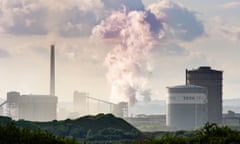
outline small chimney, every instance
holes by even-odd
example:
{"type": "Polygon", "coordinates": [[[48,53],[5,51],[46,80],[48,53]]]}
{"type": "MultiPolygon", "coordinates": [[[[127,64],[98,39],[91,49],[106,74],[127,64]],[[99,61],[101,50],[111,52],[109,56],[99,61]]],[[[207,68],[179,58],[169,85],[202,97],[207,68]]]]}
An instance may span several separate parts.
{"type": "Polygon", "coordinates": [[[50,96],[55,96],[55,46],[53,45],[51,45],[51,49],[50,60],[50,96]]]}

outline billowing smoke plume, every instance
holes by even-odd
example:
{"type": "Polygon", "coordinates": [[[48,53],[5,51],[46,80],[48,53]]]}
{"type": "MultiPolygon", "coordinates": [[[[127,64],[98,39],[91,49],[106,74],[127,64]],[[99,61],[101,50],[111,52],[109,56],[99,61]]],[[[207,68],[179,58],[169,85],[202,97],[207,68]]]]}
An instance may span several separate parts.
{"type": "Polygon", "coordinates": [[[194,14],[181,5],[165,0],[163,0],[156,4],[150,5],[148,9],[132,9],[125,6],[120,10],[112,12],[109,16],[93,29],[93,35],[110,41],[119,42],[107,55],[105,62],[108,68],[108,72],[107,76],[112,88],[111,95],[112,99],[119,101],[124,101],[128,100],[129,104],[132,105],[137,101],[137,96],[143,96],[144,101],[151,101],[151,90],[148,84],[148,79],[152,69],[151,63],[149,61],[151,57],[151,52],[155,45],[170,38],[185,41],[190,41],[194,39],[198,36],[202,35],[203,31],[203,26],[196,18],[194,14]],[[185,20],[194,22],[191,26],[185,20]]]}
{"type": "Polygon", "coordinates": [[[112,98],[119,100],[128,100],[130,104],[134,104],[136,101],[136,94],[148,96],[151,93],[147,92],[150,90],[147,88],[147,76],[151,71],[148,61],[152,47],[154,39],[150,31],[150,25],[145,21],[146,13],[141,11],[139,12],[136,11],[128,12],[125,10],[114,12],[104,21],[93,30],[93,33],[98,36],[104,38],[115,38],[120,39],[119,44],[113,49],[109,52],[105,60],[105,62],[109,70],[108,75],[108,79],[111,83],[112,87],[112,98]]]}

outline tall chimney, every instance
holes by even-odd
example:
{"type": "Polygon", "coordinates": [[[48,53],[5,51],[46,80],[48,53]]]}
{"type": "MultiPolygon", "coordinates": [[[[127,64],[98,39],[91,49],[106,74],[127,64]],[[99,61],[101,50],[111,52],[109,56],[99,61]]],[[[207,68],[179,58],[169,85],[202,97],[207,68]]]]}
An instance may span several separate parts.
{"type": "Polygon", "coordinates": [[[55,96],[55,46],[53,45],[51,45],[51,49],[50,60],[50,96],[55,96]]]}

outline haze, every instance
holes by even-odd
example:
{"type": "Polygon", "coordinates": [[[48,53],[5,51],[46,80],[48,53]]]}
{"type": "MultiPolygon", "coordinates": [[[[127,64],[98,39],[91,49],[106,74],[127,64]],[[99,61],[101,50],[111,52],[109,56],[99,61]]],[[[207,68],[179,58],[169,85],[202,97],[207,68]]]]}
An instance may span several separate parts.
{"type": "Polygon", "coordinates": [[[223,99],[237,98],[240,87],[240,69],[239,65],[240,41],[240,20],[237,16],[240,12],[240,3],[235,0],[216,0],[206,1],[174,0],[170,1],[166,0],[135,0],[133,4],[132,0],[118,0],[114,1],[110,0],[62,0],[58,1],[50,0],[46,1],[34,0],[0,0],[0,66],[0,97],[5,99],[7,91],[18,91],[25,94],[49,94],[49,46],[54,43],[56,47],[56,91],[59,101],[72,101],[74,90],[88,92],[93,97],[115,102],[121,100],[136,102],[149,95],[153,99],[165,99],[167,86],[177,85],[185,83],[185,68],[190,69],[205,65],[224,71],[223,99]],[[123,47],[117,48],[119,44],[123,44],[124,42],[141,48],[141,52],[131,47],[133,51],[122,51],[123,47]],[[126,29],[125,34],[137,34],[126,37],[121,34],[126,27],[121,27],[121,22],[127,22],[131,27],[126,29]],[[117,66],[108,64],[111,53],[116,58],[122,58],[123,61],[114,61],[117,66]],[[139,32],[135,26],[137,22],[142,33],[134,33],[139,32]],[[132,17],[126,14],[126,10],[132,12],[132,17]],[[150,17],[146,18],[146,12],[151,12],[150,17]],[[112,91],[117,91],[120,95],[114,95],[112,91]],[[123,76],[127,72],[122,70],[128,70],[127,75],[123,76]],[[126,93],[131,97],[125,97],[126,93]],[[134,42],[139,39],[143,41],[134,42]],[[118,76],[114,75],[117,71],[118,76]]]}

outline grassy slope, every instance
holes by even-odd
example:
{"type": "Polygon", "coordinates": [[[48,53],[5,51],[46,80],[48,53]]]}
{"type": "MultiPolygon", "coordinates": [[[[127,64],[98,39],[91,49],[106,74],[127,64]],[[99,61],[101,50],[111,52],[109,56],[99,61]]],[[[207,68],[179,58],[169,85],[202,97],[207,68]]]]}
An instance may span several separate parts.
{"type": "MultiPolygon", "coordinates": [[[[22,128],[33,129],[40,129],[44,131],[46,130],[47,131],[55,135],[59,136],[70,137],[74,137],[80,140],[115,140],[129,140],[136,139],[142,136],[142,133],[134,127],[125,121],[123,119],[114,117],[112,114],[98,114],[100,115],[92,116],[86,116],[78,119],[72,120],[68,119],[63,121],[39,122],[33,122],[21,120],[17,121],[14,121],[15,125],[22,128]]],[[[0,123],[4,125],[6,125],[9,121],[13,121],[9,118],[5,117],[0,117],[0,123]]]]}

